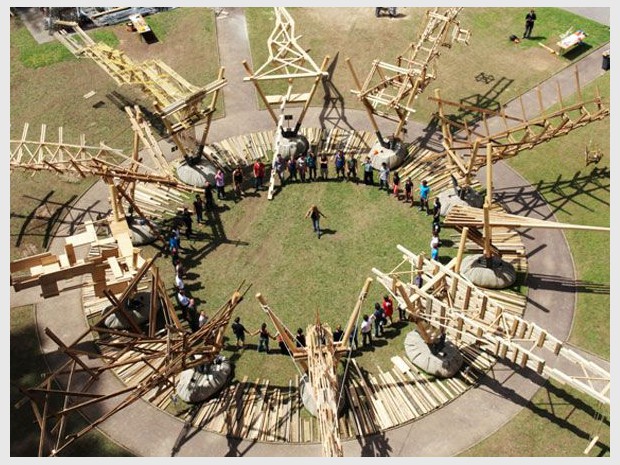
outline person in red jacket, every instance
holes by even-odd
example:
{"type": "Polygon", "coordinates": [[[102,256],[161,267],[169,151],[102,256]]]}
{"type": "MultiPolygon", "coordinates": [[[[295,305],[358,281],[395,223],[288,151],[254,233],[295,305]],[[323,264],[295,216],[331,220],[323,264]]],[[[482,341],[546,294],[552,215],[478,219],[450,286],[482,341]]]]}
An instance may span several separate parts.
{"type": "Polygon", "coordinates": [[[253,174],[255,178],[255,192],[257,192],[262,186],[263,181],[265,173],[265,165],[261,160],[257,160],[253,166],[253,174]]]}
{"type": "Polygon", "coordinates": [[[393,311],[393,302],[391,298],[387,295],[384,295],[382,305],[383,309],[386,319],[390,319],[389,320],[391,326],[393,323],[392,317],[393,311]]]}

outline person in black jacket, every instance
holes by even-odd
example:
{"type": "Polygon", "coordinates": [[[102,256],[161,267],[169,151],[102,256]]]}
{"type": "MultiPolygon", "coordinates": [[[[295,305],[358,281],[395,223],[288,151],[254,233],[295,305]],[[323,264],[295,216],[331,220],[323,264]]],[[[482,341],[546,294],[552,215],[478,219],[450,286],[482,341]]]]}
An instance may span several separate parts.
{"type": "Polygon", "coordinates": [[[526,15],[525,20],[525,30],[523,36],[523,38],[527,38],[529,39],[534,26],[534,23],[536,19],[536,15],[534,9],[533,9],[526,15]]]}

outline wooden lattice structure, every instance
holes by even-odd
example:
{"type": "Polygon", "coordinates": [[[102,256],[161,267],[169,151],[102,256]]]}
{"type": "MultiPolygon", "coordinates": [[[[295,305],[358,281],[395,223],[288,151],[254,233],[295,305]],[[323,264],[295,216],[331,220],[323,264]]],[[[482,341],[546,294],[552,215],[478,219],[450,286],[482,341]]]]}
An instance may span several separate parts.
{"type": "MultiPolygon", "coordinates": [[[[17,407],[30,403],[40,430],[39,456],[56,455],[72,443],[119,411],[141,398],[148,400],[174,395],[177,377],[185,370],[212,363],[218,355],[223,345],[224,335],[234,309],[243,297],[239,287],[232,296],[213,316],[210,320],[193,333],[189,332],[182,326],[159,278],[157,269],[153,267],[151,283],[152,295],[157,298],[151,301],[151,315],[154,319],[158,307],[153,302],[162,302],[169,324],[157,333],[151,330],[146,334],[139,325],[128,331],[107,329],[101,324],[108,315],[122,309],[132,290],[146,274],[154,259],[144,265],[126,290],[117,299],[110,292],[109,297],[113,305],[73,343],[66,344],[48,328],[44,331],[68,357],[67,361],[47,376],[37,387],[21,389],[25,397],[17,403],[17,407]],[[106,372],[114,370],[132,370],[137,378],[136,367],[142,369],[138,380],[113,393],[101,393],[98,387],[98,378],[106,372]],[[76,432],[67,433],[66,428],[68,416],[102,402],[108,402],[113,399],[120,399],[113,407],[89,421],[88,425],[76,432]],[[84,342],[92,330],[99,334],[98,345],[116,347],[117,351],[90,351],[80,348],[79,344],[84,342]],[[81,357],[86,356],[99,362],[86,364],[81,357]]],[[[131,318],[131,313],[123,312],[126,318],[131,318]]],[[[154,320],[150,320],[147,326],[151,327],[154,320]]]]}
{"type": "Polygon", "coordinates": [[[357,88],[351,91],[364,105],[375,132],[379,135],[379,129],[374,116],[383,117],[398,124],[393,136],[399,138],[410,114],[414,112],[414,101],[437,76],[436,64],[442,47],[450,47],[455,42],[469,43],[470,32],[461,28],[457,17],[462,8],[451,7],[440,13],[439,7],[426,12],[426,23],[416,43],[411,43],[405,52],[396,58],[396,65],[378,60],[374,60],[370,71],[364,81],[360,81],[349,58],[346,59],[357,88]]]}
{"type": "Polygon", "coordinates": [[[87,145],[85,136],[81,135],[78,143],[64,141],[62,126],[58,130],[57,140],[49,139],[46,125],[42,125],[39,137],[30,138],[29,133],[29,124],[25,123],[20,139],[10,140],[10,170],[49,171],[59,174],[68,174],[81,177],[98,176],[109,186],[113,219],[117,221],[124,217],[129,205],[139,217],[160,217],[164,214],[175,214],[177,210],[168,208],[168,205],[182,205],[183,193],[196,191],[195,187],[185,184],[174,176],[174,171],[165,158],[153,134],[150,126],[137,107],[133,109],[125,107],[134,135],[131,156],[125,155],[121,150],[113,149],[102,143],[95,145],[87,145]],[[145,160],[140,158],[140,151],[149,157],[145,160]]]}
{"type": "Polygon", "coordinates": [[[495,357],[506,359],[522,367],[527,367],[542,375],[572,387],[604,404],[609,405],[610,372],[587,360],[544,329],[507,310],[504,305],[454,271],[455,259],[445,266],[434,260],[429,260],[398,245],[398,249],[402,254],[402,261],[388,273],[373,269],[377,279],[415,319],[423,320],[429,328],[445,331],[448,338],[459,344],[475,345],[495,357]],[[569,374],[555,367],[559,359],[577,368],[576,374],[569,374]],[[418,271],[423,273],[423,285],[419,288],[413,283],[418,271]]]}
{"type": "Polygon", "coordinates": [[[65,28],[73,28],[74,34],[70,35],[64,29],[55,33],[55,37],[77,57],[86,57],[92,59],[119,85],[138,85],[144,93],[153,99],[155,108],[171,134],[188,129],[203,119],[212,115],[215,110],[215,103],[219,90],[223,88],[227,82],[223,75],[222,67],[216,80],[201,88],[191,84],[161,60],[151,59],[138,64],[133,62],[125,53],[100,42],[96,42],[76,24],[65,24],[65,28]],[[207,102],[209,95],[211,99],[207,102]]]}
{"type": "MultiPolygon", "coordinates": [[[[311,101],[322,78],[329,74],[325,71],[330,57],[325,56],[320,68],[309,54],[296,41],[302,36],[296,36],[294,20],[284,7],[274,7],[276,23],[267,41],[269,55],[266,61],[254,72],[245,59],[242,63],[248,75],[244,80],[253,82],[257,92],[272,118],[276,124],[276,135],[274,139],[272,164],[275,164],[276,155],[280,152],[281,137],[297,135],[311,101]],[[303,104],[302,108],[293,129],[285,128],[285,122],[292,119],[292,115],[285,115],[285,109],[288,104],[303,104]],[[285,81],[288,87],[284,94],[275,94],[267,95],[261,84],[285,81]],[[298,90],[303,85],[310,88],[303,93],[298,90]],[[274,111],[274,107],[278,107],[280,111],[279,117],[274,111]]],[[[272,168],[268,194],[269,201],[273,198],[276,170],[272,168]]]]}
{"type": "Polygon", "coordinates": [[[338,409],[340,389],[341,385],[336,376],[336,371],[340,358],[350,351],[349,337],[358,323],[359,314],[363,303],[367,295],[372,279],[368,277],[359,295],[340,342],[334,342],[332,332],[329,325],[320,322],[318,314],[315,323],[308,326],[306,332],[307,347],[298,347],[295,342],[295,337],[286,327],[269,306],[264,298],[260,293],[256,296],[260,303],[262,308],[269,316],[292,357],[308,374],[309,385],[316,405],[316,410],[324,456],[342,456],[343,452],[341,444],[338,417],[338,409]]]}
{"type": "Polygon", "coordinates": [[[311,100],[321,79],[327,75],[326,69],[329,59],[328,55],[324,58],[320,68],[312,58],[298,43],[299,36],[295,34],[295,21],[284,7],[274,7],[276,24],[268,39],[269,57],[255,72],[246,61],[242,61],[248,75],[244,80],[253,82],[260,97],[276,124],[278,123],[278,118],[273,110],[274,106],[282,108],[288,103],[303,104],[303,108],[296,124],[296,129],[300,127],[311,100]],[[260,84],[268,81],[283,81],[288,83],[287,93],[282,94],[267,95],[260,84]],[[309,90],[303,92],[297,91],[293,93],[293,85],[297,81],[297,90],[300,86],[299,82],[307,82],[311,84],[309,90]]]}
{"type": "Polygon", "coordinates": [[[537,97],[540,115],[532,118],[527,116],[523,99],[519,97],[521,115],[509,114],[503,109],[495,111],[441,99],[439,90],[435,90],[435,97],[428,98],[438,103],[437,115],[442,125],[443,144],[451,171],[457,172],[467,186],[479,168],[486,165],[486,156],[483,150],[487,144],[492,144],[492,162],[515,156],[521,151],[530,149],[550,140],[567,134],[573,130],[609,116],[609,107],[603,100],[597,90],[596,98],[584,100],[580,87],[578,70],[575,74],[578,102],[565,105],[559,83],[557,85],[557,99],[560,109],[546,112],[543,105],[541,89],[537,87],[537,97]],[[477,120],[469,123],[458,121],[446,114],[446,106],[476,115],[477,120]]]}

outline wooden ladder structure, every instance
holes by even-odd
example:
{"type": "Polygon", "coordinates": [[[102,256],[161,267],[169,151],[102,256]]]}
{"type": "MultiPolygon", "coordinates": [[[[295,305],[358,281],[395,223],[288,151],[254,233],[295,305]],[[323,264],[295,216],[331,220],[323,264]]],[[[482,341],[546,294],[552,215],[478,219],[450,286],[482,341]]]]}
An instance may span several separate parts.
{"type": "Polygon", "coordinates": [[[551,111],[545,111],[541,89],[537,87],[537,95],[539,116],[529,117],[526,112],[522,97],[518,99],[521,110],[521,115],[509,114],[504,109],[492,110],[441,99],[439,90],[435,90],[435,96],[428,98],[438,104],[438,117],[442,126],[443,144],[447,161],[451,171],[456,171],[463,180],[465,185],[469,185],[478,169],[487,164],[486,155],[482,149],[491,143],[493,163],[516,155],[523,150],[528,150],[557,137],[563,136],[576,129],[609,116],[609,106],[604,102],[597,88],[595,99],[584,100],[580,86],[578,70],[574,69],[578,101],[572,104],[565,104],[559,83],[557,83],[557,99],[561,108],[551,111]],[[445,113],[447,107],[476,114],[476,120],[470,123],[457,121],[445,113]]]}
{"type": "Polygon", "coordinates": [[[586,359],[542,328],[505,309],[504,305],[486,293],[484,289],[478,288],[454,271],[455,259],[446,266],[413,253],[398,244],[397,249],[402,253],[403,260],[399,266],[387,274],[373,267],[377,280],[398,300],[399,304],[433,327],[444,330],[450,339],[476,346],[493,356],[509,360],[513,363],[533,370],[539,374],[570,386],[604,404],[609,405],[610,372],[586,359]],[[561,360],[577,368],[572,375],[554,367],[561,360]],[[413,281],[414,270],[421,270],[424,275],[424,285],[418,288],[413,281]],[[408,274],[412,277],[407,283],[401,279],[408,274]]]}
{"type": "Polygon", "coordinates": [[[57,140],[49,140],[46,124],[42,125],[39,137],[30,138],[28,122],[24,126],[21,137],[10,141],[10,170],[49,171],[59,174],[68,174],[81,177],[98,176],[109,186],[113,219],[117,221],[123,218],[129,206],[141,217],[159,217],[176,214],[176,207],[182,205],[185,193],[199,191],[193,186],[187,185],[174,176],[174,170],[166,160],[148,123],[143,117],[138,107],[133,108],[125,107],[134,135],[131,156],[127,156],[120,150],[110,148],[102,142],[98,145],[87,145],[85,136],[81,135],[77,143],[64,141],[62,126],[58,130],[57,140]],[[140,157],[140,153],[143,149],[148,158],[144,161],[140,157]]]}
{"type": "Polygon", "coordinates": [[[411,43],[405,52],[396,58],[396,65],[378,60],[374,60],[369,73],[363,82],[359,79],[349,58],[345,59],[358,89],[350,90],[363,104],[376,134],[381,134],[374,116],[382,117],[398,124],[393,136],[399,138],[410,114],[416,111],[413,107],[414,101],[425,89],[429,83],[437,77],[436,62],[440,54],[439,47],[450,47],[455,42],[469,43],[470,32],[461,28],[456,18],[462,9],[453,7],[440,12],[438,7],[426,12],[426,23],[416,43],[411,43]]]}
{"type": "Polygon", "coordinates": [[[163,61],[153,59],[137,64],[132,61],[125,53],[100,42],[96,42],[75,23],[67,23],[63,26],[73,28],[74,35],[63,29],[54,34],[57,40],[77,57],[86,57],[91,59],[119,85],[138,85],[144,93],[154,100],[155,107],[171,135],[190,128],[203,119],[213,114],[218,93],[227,83],[223,75],[225,70],[221,67],[216,80],[205,86],[199,87],[188,82],[163,61]],[[205,100],[210,96],[211,100],[206,104],[205,100]]]}

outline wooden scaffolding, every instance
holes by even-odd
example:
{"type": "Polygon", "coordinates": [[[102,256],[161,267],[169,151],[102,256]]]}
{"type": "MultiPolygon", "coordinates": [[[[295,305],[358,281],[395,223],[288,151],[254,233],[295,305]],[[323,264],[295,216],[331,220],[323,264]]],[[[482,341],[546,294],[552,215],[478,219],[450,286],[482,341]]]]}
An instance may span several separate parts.
{"type": "Polygon", "coordinates": [[[374,116],[383,117],[398,124],[393,136],[399,138],[410,114],[414,112],[414,101],[437,76],[436,64],[442,47],[450,47],[455,42],[469,43],[470,32],[461,28],[457,17],[462,8],[451,7],[440,13],[439,8],[426,11],[426,23],[416,43],[411,43],[405,52],[396,58],[396,65],[378,60],[374,60],[365,81],[360,81],[349,58],[345,59],[358,89],[351,90],[364,105],[375,132],[380,133],[374,116]]]}
{"type": "Polygon", "coordinates": [[[241,293],[242,284],[210,320],[193,333],[188,331],[182,326],[154,267],[151,291],[155,298],[151,302],[152,324],[158,310],[156,302],[162,302],[168,324],[161,330],[144,332],[140,326],[132,324],[132,330],[112,330],[101,326],[104,319],[115,311],[121,311],[125,318],[131,319],[131,313],[123,311],[124,305],[131,291],[144,276],[153,263],[154,259],[143,266],[130,285],[118,298],[108,291],[113,306],[72,343],[66,344],[47,327],[45,332],[69,359],[46,377],[40,384],[32,388],[20,388],[25,397],[16,404],[18,408],[29,402],[40,430],[39,456],[57,455],[76,440],[121,410],[142,398],[150,401],[164,397],[174,397],[177,377],[182,371],[214,362],[223,345],[224,334],[234,310],[247,290],[241,293]],[[84,411],[103,402],[116,402],[103,414],[94,415],[82,429],[70,432],[66,430],[68,417],[73,413],[84,411]],[[102,392],[98,383],[101,376],[107,371],[131,372],[131,381],[124,387],[112,393],[102,392]],[[86,351],[81,346],[92,330],[111,338],[100,337],[97,342],[99,346],[118,348],[114,351],[86,351]],[[84,357],[98,362],[84,363],[84,357]]]}
{"type": "Polygon", "coordinates": [[[268,192],[268,199],[272,201],[274,193],[276,172],[275,167],[275,160],[280,151],[280,146],[283,137],[297,136],[312,99],[321,80],[329,74],[325,71],[330,57],[325,56],[319,68],[310,55],[297,42],[300,37],[295,34],[295,21],[284,7],[274,7],[276,23],[267,41],[269,55],[266,61],[254,72],[245,59],[242,63],[248,75],[243,81],[251,81],[273,120],[276,125],[273,149],[272,166],[268,192]],[[293,128],[285,127],[285,123],[293,119],[293,115],[285,115],[286,106],[291,104],[302,104],[302,108],[293,128]],[[263,87],[267,84],[271,87],[277,82],[286,82],[288,88],[284,94],[267,94],[263,87]],[[302,85],[309,87],[304,93],[299,90],[302,85]],[[280,111],[279,117],[274,111],[274,107],[278,107],[280,111]]]}
{"type": "Polygon", "coordinates": [[[210,116],[215,110],[215,102],[219,90],[227,84],[222,67],[217,79],[205,86],[199,87],[188,82],[168,65],[160,60],[152,59],[136,64],[123,52],[100,42],[96,42],[75,23],[66,23],[64,27],[73,28],[74,35],[63,29],[55,33],[55,37],[77,57],[86,57],[91,59],[120,85],[138,85],[144,93],[154,100],[154,106],[169,132],[173,134],[190,128],[203,119],[210,116]],[[211,101],[205,101],[211,95],[211,101]]]}
{"type": "Polygon", "coordinates": [[[476,346],[493,356],[508,360],[522,367],[527,367],[539,374],[570,386],[609,406],[610,372],[586,359],[542,328],[507,310],[503,304],[453,271],[457,259],[445,266],[436,261],[417,255],[398,244],[397,248],[402,254],[402,261],[388,274],[373,267],[376,278],[414,318],[423,320],[429,327],[445,331],[448,338],[457,342],[476,346]],[[570,374],[557,368],[560,360],[576,368],[575,373],[570,374]],[[419,271],[423,274],[423,284],[420,288],[414,284],[414,279],[419,271]]]}
{"type": "Polygon", "coordinates": [[[573,130],[609,116],[609,107],[602,99],[597,89],[594,99],[584,100],[580,86],[578,70],[575,69],[575,78],[577,93],[577,103],[565,104],[559,83],[557,83],[557,98],[560,108],[556,110],[546,111],[543,105],[541,89],[537,87],[537,98],[539,115],[534,117],[528,116],[522,97],[518,99],[521,110],[521,115],[509,114],[503,109],[491,110],[441,99],[439,90],[435,90],[435,97],[428,97],[437,103],[438,109],[437,115],[441,124],[443,138],[442,142],[450,169],[457,172],[467,186],[479,168],[486,165],[486,156],[483,150],[487,144],[492,144],[492,159],[493,163],[516,155],[523,150],[528,150],[550,140],[567,134],[573,130]],[[475,115],[475,119],[468,124],[467,121],[457,121],[445,112],[447,107],[475,115]]]}

